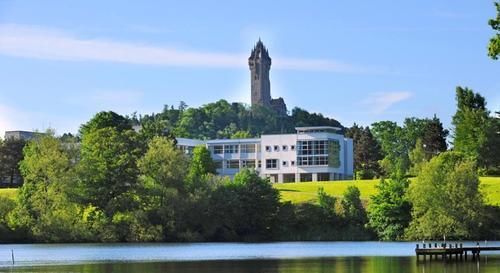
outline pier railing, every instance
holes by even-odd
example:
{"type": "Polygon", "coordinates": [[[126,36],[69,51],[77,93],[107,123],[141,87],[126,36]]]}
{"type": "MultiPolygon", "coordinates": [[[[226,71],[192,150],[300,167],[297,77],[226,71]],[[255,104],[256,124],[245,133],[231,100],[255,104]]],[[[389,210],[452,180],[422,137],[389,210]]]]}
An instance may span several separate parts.
{"type": "Polygon", "coordinates": [[[425,262],[429,257],[429,261],[435,260],[450,261],[467,261],[468,257],[468,254],[472,255],[472,260],[480,260],[480,253],[483,251],[500,251],[500,247],[494,247],[480,246],[478,242],[475,246],[465,246],[461,243],[424,243],[420,244],[416,244],[415,252],[417,257],[417,262],[419,262],[422,257],[425,262]]]}

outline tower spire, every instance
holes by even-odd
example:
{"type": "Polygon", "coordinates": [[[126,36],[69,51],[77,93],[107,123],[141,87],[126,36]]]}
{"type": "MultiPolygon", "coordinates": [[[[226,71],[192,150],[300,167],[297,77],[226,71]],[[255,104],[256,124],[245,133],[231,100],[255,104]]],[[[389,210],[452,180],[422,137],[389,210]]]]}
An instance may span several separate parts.
{"type": "Polygon", "coordinates": [[[249,66],[251,73],[251,97],[252,105],[256,105],[271,106],[270,82],[269,77],[269,72],[271,65],[271,59],[260,37],[259,38],[251,53],[248,60],[249,66]]]}

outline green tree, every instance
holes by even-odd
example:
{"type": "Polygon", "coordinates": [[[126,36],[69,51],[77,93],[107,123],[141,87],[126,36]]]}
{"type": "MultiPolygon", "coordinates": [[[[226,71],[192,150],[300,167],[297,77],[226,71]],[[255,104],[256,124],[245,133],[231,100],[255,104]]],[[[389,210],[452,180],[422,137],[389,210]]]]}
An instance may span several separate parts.
{"type": "Polygon", "coordinates": [[[427,162],[428,158],[423,144],[421,139],[417,139],[417,141],[415,145],[415,148],[410,152],[409,156],[411,164],[410,171],[409,171],[411,175],[415,176],[419,174],[424,164],[427,162]]]}
{"type": "Polygon", "coordinates": [[[23,149],[27,143],[21,139],[15,139],[11,138],[6,140],[0,146],[0,180],[6,178],[12,188],[16,184],[22,184],[22,177],[20,173],[19,167],[19,163],[23,160],[23,149]]]}
{"type": "Polygon", "coordinates": [[[82,241],[90,237],[82,220],[81,207],[75,203],[71,202],[68,197],[74,188],[74,159],[69,156],[61,142],[49,132],[42,136],[29,142],[24,150],[25,157],[21,164],[21,171],[25,181],[18,194],[17,206],[9,217],[9,225],[16,229],[27,230],[34,240],[44,242],[82,241]]]}
{"type": "Polygon", "coordinates": [[[79,185],[81,201],[85,203],[93,205],[104,212],[106,216],[110,217],[116,212],[127,208],[132,204],[129,192],[137,185],[138,174],[137,161],[142,153],[142,148],[138,139],[137,133],[132,130],[119,131],[113,127],[106,127],[100,129],[86,130],[82,137],[81,150],[81,159],[79,163],[79,185]]]}
{"type": "Polygon", "coordinates": [[[408,170],[409,166],[409,159],[408,155],[409,149],[408,143],[406,139],[404,130],[394,122],[388,121],[382,121],[372,124],[372,132],[380,145],[385,156],[381,162],[381,165],[386,173],[386,174],[390,174],[394,172],[398,169],[408,170]]]}
{"type": "Polygon", "coordinates": [[[4,242],[14,241],[16,236],[14,235],[14,231],[10,229],[8,221],[8,215],[15,209],[16,205],[15,201],[10,199],[6,197],[0,196],[0,243],[6,243],[4,242]]]}
{"type": "Polygon", "coordinates": [[[486,139],[479,152],[480,156],[480,160],[479,165],[487,169],[488,172],[492,174],[500,174],[500,154],[499,150],[500,144],[500,118],[492,118],[488,118],[485,130],[485,135],[486,139]]]}
{"type": "Polygon", "coordinates": [[[147,142],[151,141],[155,137],[159,136],[160,137],[165,137],[171,139],[176,144],[175,138],[171,132],[172,131],[172,127],[168,119],[163,119],[161,115],[153,115],[153,116],[146,118],[141,119],[140,124],[141,129],[140,130],[140,136],[147,142]]]}
{"type": "Polygon", "coordinates": [[[124,117],[112,111],[105,112],[103,111],[98,113],[88,122],[82,125],[80,129],[80,135],[84,135],[90,132],[105,128],[114,128],[120,132],[126,130],[131,130],[132,128],[131,121],[124,117]]]}
{"type": "Polygon", "coordinates": [[[185,210],[190,204],[185,194],[185,187],[186,171],[188,168],[188,160],[181,150],[177,149],[171,139],[160,137],[154,137],[149,144],[148,149],[144,156],[138,161],[138,165],[141,175],[141,197],[142,210],[149,214],[149,219],[152,224],[161,226],[162,237],[168,240],[178,240],[178,234],[182,221],[183,213],[194,213],[185,210]]]}
{"type": "Polygon", "coordinates": [[[481,222],[482,197],[479,191],[479,179],[476,172],[475,163],[461,153],[453,152],[443,152],[425,165],[417,179],[410,185],[409,194],[409,199],[412,204],[412,220],[406,234],[409,239],[439,239],[443,237],[461,239],[470,239],[478,236],[477,231],[481,222]]]}
{"type": "Polygon", "coordinates": [[[459,87],[457,87],[456,92],[457,110],[452,119],[452,123],[454,127],[454,133],[453,138],[454,150],[463,153],[467,156],[469,156],[476,160],[480,159],[480,151],[486,140],[486,126],[488,118],[488,112],[486,109],[486,103],[484,97],[477,93],[474,93],[471,89],[459,87]]]}
{"type": "MultiPolygon", "coordinates": [[[[158,186],[162,188],[172,188],[180,191],[184,191],[184,182],[188,168],[188,162],[187,157],[183,154],[181,150],[176,148],[172,140],[160,137],[154,137],[149,144],[148,149],[144,156],[139,160],[138,165],[141,174],[158,186]]],[[[205,151],[201,151],[198,147],[195,148],[197,161],[204,160],[205,151]]],[[[203,165],[193,166],[196,170],[201,172],[207,170],[202,168],[210,167],[202,164],[206,162],[196,162],[203,165]]]]}
{"type": "Polygon", "coordinates": [[[408,118],[405,118],[404,123],[402,129],[402,133],[405,147],[408,152],[415,147],[417,139],[423,139],[425,132],[426,127],[430,120],[428,119],[423,119],[412,117],[408,118]]]}
{"type": "Polygon", "coordinates": [[[327,215],[335,216],[335,210],[337,199],[333,196],[329,195],[325,192],[323,187],[319,187],[317,193],[319,206],[325,211],[327,215]]]}
{"type": "Polygon", "coordinates": [[[496,33],[494,35],[490,40],[488,47],[488,54],[491,58],[496,60],[500,54],[500,2],[495,2],[496,10],[497,14],[495,19],[490,19],[488,23],[496,33]]]}
{"type": "Polygon", "coordinates": [[[420,137],[422,141],[422,146],[426,154],[426,158],[429,160],[432,157],[438,154],[447,150],[447,146],[446,139],[449,133],[449,131],[443,128],[441,121],[434,114],[434,117],[426,122],[424,126],[422,134],[420,137]]]}
{"type": "Polygon", "coordinates": [[[204,146],[201,145],[194,148],[191,160],[187,177],[191,183],[197,183],[201,180],[204,175],[209,174],[216,174],[216,167],[214,162],[211,157],[210,151],[204,146]]]}
{"type": "Polygon", "coordinates": [[[341,201],[341,205],[344,218],[348,221],[348,223],[356,227],[363,228],[367,222],[367,217],[365,209],[363,207],[360,197],[360,192],[357,186],[349,185],[343,195],[343,197],[341,201]]]}
{"type": "Polygon", "coordinates": [[[249,131],[237,130],[239,131],[237,131],[233,134],[231,135],[231,139],[239,139],[250,138],[252,137],[249,131]]]}
{"type": "Polygon", "coordinates": [[[377,193],[371,197],[371,201],[368,207],[369,226],[377,233],[379,239],[391,241],[403,239],[405,229],[407,228],[411,219],[411,206],[406,197],[406,193],[410,182],[404,177],[395,175],[391,179],[385,180],[383,178],[377,186],[377,193]]]}
{"type": "Polygon", "coordinates": [[[212,235],[210,239],[219,241],[236,240],[254,241],[263,240],[269,240],[276,229],[276,217],[280,206],[279,201],[279,192],[273,188],[270,182],[266,179],[261,179],[254,170],[244,169],[234,176],[234,181],[223,185],[217,188],[211,196],[209,209],[208,218],[215,223],[212,229],[212,235]]]}
{"type": "Polygon", "coordinates": [[[370,179],[375,176],[380,175],[380,171],[379,160],[383,159],[381,152],[380,146],[373,136],[369,127],[362,128],[354,124],[353,127],[349,128],[346,133],[346,136],[353,138],[354,150],[354,166],[356,173],[356,179],[370,179]]]}

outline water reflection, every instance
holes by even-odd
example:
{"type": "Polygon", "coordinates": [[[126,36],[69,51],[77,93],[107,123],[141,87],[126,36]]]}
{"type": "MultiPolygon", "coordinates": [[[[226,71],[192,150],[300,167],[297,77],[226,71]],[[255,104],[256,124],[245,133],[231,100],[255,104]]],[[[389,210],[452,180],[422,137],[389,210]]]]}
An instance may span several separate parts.
{"type": "Polygon", "coordinates": [[[0,268],[0,272],[35,272],[46,273],[50,272],[59,273],[74,272],[97,273],[114,273],[118,272],[127,273],[154,273],[158,272],[181,273],[321,273],[326,272],[373,273],[377,272],[384,273],[398,273],[402,272],[423,273],[500,273],[500,256],[492,256],[487,259],[483,258],[480,262],[456,262],[446,263],[439,261],[417,263],[415,257],[342,257],[315,259],[291,259],[269,260],[240,260],[222,261],[170,262],[116,262],[89,264],[59,265],[51,265],[26,267],[20,266],[0,268]]]}

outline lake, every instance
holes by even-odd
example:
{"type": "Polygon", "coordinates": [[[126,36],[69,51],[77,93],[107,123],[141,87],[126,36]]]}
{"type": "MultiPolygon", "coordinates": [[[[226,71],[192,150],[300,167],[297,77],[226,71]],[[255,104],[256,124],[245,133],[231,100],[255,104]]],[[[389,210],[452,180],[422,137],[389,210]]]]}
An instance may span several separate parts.
{"type": "MultiPolygon", "coordinates": [[[[292,272],[296,273],[303,272],[311,273],[320,272],[385,272],[424,272],[428,273],[439,272],[469,272],[500,273],[500,255],[491,253],[482,253],[480,262],[457,262],[445,263],[438,261],[417,263],[414,254],[415,243],[401,242],[282,242],[278,243],[219,243],[135,244],[20,244],[0,245],[0,272],[86,272],[99,273],[122,272],[132,273],[161,272],[209,273],[292,272]],[[15,264],[12,266],[11,248],[14,252],[15,264]]],[[[500,245],[500,242],[488,242],[488,245],[500,245]]]]}

